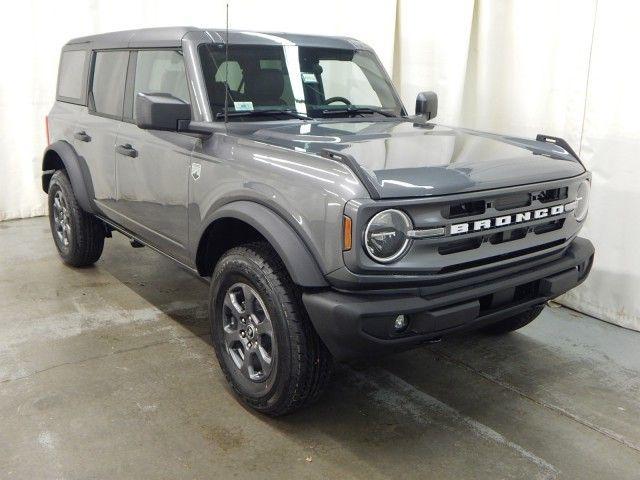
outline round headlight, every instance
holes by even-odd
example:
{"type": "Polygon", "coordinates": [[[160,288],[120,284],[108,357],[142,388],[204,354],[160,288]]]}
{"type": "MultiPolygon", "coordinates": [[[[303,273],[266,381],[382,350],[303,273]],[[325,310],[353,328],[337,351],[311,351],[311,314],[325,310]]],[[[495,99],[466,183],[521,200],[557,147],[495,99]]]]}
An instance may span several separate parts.
{"type": "Polygon", "coordinates": [[[369,256],[376,261],[382,263],[390,263],[400,258],[407,250],[411,241],[407,236],[407,232],[412,229],[412,224],[408,215],[401,211],[393,209],[389,209],[378,213],[370,220],[365,231],[365,244],[366,250],[369,256]]]}
{"type": "Polygon", "coordinates": [[[574,211],[574,214],[577,221],[582,221],[586,218],[588,210],[589,203],[590,187],[590,183],[587,181],[583,181],[578,188],[576,199],[576,207],[574,211]]]}

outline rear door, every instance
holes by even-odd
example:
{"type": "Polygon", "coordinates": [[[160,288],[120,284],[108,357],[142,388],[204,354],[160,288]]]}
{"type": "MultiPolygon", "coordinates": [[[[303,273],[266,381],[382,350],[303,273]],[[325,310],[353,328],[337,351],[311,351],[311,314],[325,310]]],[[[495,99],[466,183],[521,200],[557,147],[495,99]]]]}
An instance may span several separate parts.
{"type": "Polygon", "coordinates": [[[89,195],[94,197],[98,208],[108,217],[112,217],[112,211],[116,197],[115,154],[114,150],[117,134],[121,124],[126,76],[129,59],[129,52],[123,50],[93,51],[87,105],[78,117],[73,136],[73,145],[85,164],[91,181],[89,185],[89,195]]]}
{"type": "Polygon", "coordinates": [[[115,208],[124,226],[141,236],[144,240],[181,261],[187,261],[188,228],[187,215],[188,191],[188,178],[190,170],[191,155],[197,140],[194,136],[174,132],[142,130],[135,123],[135,98],[138,93],[168,93],[190,104],[190,99],[183,54],[177,49],[146,49],[132,52],[125,102],[125,118],[117,138],[116,147],[117,199],[115,208]]]}

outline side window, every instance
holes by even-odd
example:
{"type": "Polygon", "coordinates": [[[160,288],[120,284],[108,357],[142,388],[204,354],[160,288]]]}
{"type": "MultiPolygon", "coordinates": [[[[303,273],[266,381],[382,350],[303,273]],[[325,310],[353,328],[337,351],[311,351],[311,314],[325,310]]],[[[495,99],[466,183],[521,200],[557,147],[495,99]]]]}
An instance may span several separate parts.
{"type": "Polygon", "coordinates": [[[64,51],[61,56],[59,70],[57,96],[63,101],[71,101],[80,102],[83,98],[84,68],[87,55],[85,50],[77,50],[73,51],[64,51]]]}
{"type": "Polygon", "coordinates": [[[142,50],[137,52],[137,57],[134,88],[134,104],[137,97],[138,93],[165,93],[170,94],[182,100],[187,103],[190,103],[190,99],[183,56],[180,52],[171,50],[142,50]]]}
{"type": "Polygon", "coordinates": [[[117,117],[121,117],[122,113],[125,83],[128,63],[129,52],[125,51],[100,51],[96,52],[91,90],[94,108],[97,113],[117,117]]]}

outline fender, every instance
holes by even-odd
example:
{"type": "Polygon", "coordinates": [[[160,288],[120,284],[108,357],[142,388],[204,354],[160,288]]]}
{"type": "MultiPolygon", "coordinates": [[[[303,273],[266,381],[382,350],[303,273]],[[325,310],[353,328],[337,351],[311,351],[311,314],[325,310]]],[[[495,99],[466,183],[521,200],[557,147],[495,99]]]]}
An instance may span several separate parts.
{"type": "Polygon", "coordinates": [[[83,158],[78,155],[72,145],[62,139],[53,143],[46,148],[43,155],[42,170],[42,187],[46,194],[48,191],[50,179],[54,172],[50,163],[51,153],[49,152],[54,152],[61,159],[68,176],[71,183],[74,194],[80,206],[84,211],[92,213],[97,213],[92,200],[93,189],[87,166],[83,158]]]}
{"type": "Polygon", "coordinates": [[[217,220],[224,218],[234,218],[250,225],[258,231],[272,246],[283,261],[293,281],[298,285],[306,287],[324,287],[329,286],[316,261],[300,237],[290,225],[279,215],[270,209],[258,203],[249,201],[237,201],[222,206],[211,215],[204,224],[200,235],[200,239],[209,226],[217,220]]]}

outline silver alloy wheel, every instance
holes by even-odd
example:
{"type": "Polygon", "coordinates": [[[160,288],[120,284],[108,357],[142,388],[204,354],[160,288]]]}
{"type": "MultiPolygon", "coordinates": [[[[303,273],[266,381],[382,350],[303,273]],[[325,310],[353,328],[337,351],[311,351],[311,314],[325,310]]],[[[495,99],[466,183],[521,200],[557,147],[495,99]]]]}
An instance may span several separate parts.
{"type": "Polygon", "coordinates": [[[65,198],[61,190],[59,190],[55,193],[53,207],[53,215],[55,232],[61,245],[65,248],[69,248],[71,237],[71,222],[69,212],[65,198]]]}
{"type": "Polygon", "coordinates": [[[276,353],[276,346],[272,323],[264,303],[259,294],[251,287],[244,283],[235,283],[226,292],[222,308],[222,324],[225,347],[235,366],[245,377],[254,382],[261,382],[267,379],[273,367],[276,353]]]}

